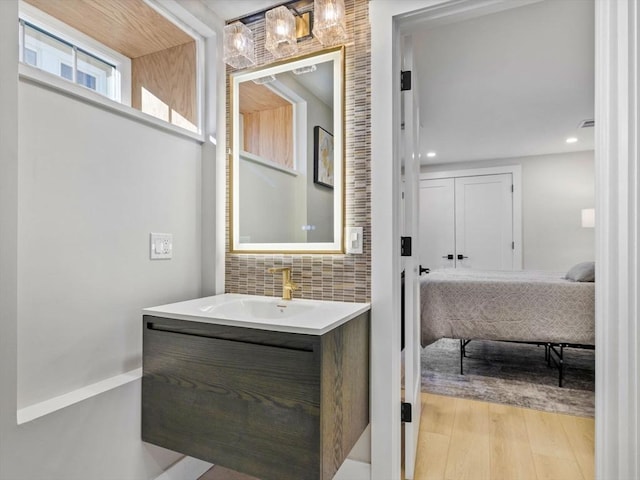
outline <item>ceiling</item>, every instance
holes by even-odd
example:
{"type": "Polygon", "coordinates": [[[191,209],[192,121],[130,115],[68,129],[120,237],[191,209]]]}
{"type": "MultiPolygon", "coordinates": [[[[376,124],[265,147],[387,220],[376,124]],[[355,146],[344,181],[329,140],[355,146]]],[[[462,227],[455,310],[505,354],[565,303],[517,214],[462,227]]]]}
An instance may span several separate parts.
{"type": "Polygon", "coordinates": [[[316,64],[316,70],[311,72],[297,75],[290,73],[289,75],[295,82],[299,83],[313,94],[332,110],[333,108],[334,99],[333,88],[333,68],[334,66],[332,61],[327,61],[316,64]]]}
{"type": "Polygon", "coordinates": [[[30,4],[98,41],[112,49],[130,58],[135,58],[194,41],[193,39],[142,0],[25,0],[30,4]]]}
{"type": "Polygon", "coordinates": [[[239,84],[239,102],[238,109],[241,114],[259,112],[265,110],[270,110],[292,105],[291,103],[264,85],[260,85],[250,81],[246,81],[239,84]]]}
{"type": "Polygon", "coordinates": [[[546,0],[538,3],[432,28],[427,25],[414,35],[414,83],[417,87],[421,116],[421,140],[420,151],[423,164],[429,164],[547,154],[593,149],[593,128],[578,129],[579,121],[594,117],[594,6],[592,0],[546,0]],[[578,141],[572,144],[565,143],[567,137],[576,137],[578,141]],[[428,151],[436,151],[436,158],[425,158],[428,151]]]}
{"type": "Polygon", "coordinates": [[[236,0],[232,1],[226,0],[203,0],[203,2],[221,18],[224,20],[236,19],[256,12],[267,10],[274,6],[282,4],[284,1],[262,0],[236,0]]]}

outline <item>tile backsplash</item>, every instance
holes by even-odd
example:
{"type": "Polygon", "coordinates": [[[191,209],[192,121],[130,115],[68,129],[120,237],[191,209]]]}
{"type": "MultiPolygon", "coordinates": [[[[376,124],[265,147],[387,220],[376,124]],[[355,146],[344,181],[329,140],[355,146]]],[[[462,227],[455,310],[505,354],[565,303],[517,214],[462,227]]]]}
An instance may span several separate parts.
{"type": "MultiPolygon", "coordinates": [[[[281,296],[282,276],[266,272],[269,267],[288,266],[292,267],[292,280],[301,287],[294,292],[294,298],[301,298],[358,302],[369,302],[371,294],[371,170],[370,166],[371,148],[370,96],[371,92],[371,57],[370,26],[368,14],[368,0],[345,0],[348,28],[350,37],[345,46],[345,94],[345,226],[364,226],[364,237],[363,254],[354,255],[292,254],[229,254],[229,212],[227,208],[226,230],[225,292],[273,296],[281,296]]],[[[275,60],[264,48],[264,19],[249,25],[253,30],[258,65],[265,65],[275,60]]],[[[301,43],[299,54],[305,54],[324,49],[315,38],[301,43]]],[[[229,83],[227,79],[227,120],[230,116],[229,83]]],[[[230,155],[227,159],[227,192],[229,192],[229,169],[230,155]]],[[[234,69],[228,68],[227,73],[231,73],[234,69]]]]}

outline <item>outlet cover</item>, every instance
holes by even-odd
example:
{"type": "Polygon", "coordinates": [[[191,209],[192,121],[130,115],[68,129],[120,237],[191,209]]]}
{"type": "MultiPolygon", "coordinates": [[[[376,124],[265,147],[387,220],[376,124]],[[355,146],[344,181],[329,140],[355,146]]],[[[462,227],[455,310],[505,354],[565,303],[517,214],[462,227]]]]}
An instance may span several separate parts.
{"type": "Polygon", "coordinates": [[[150,257],[152,260],[159,259],[172,259],[172,251],[173,245],[172,234],[162,233],[150,233],[150,257]]]}
{"type": "Polygon", "coordinates": [[[346,251],[347,254],[363,254],[363,227],[345,227],[346,251]]]}

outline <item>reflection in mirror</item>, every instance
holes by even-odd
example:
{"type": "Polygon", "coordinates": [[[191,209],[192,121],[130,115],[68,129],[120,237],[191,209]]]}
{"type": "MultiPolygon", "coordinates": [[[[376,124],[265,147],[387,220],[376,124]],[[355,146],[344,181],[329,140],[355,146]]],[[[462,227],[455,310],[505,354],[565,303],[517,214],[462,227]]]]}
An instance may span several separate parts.
{"type": "Polygon", "coordinates": [[[247,252],[342,252],[343,172],[343,120],[343,48],[338,48],[260,69],[237,73],[232,76],[233,165],[232,174],[232,251],[247,252]]]}

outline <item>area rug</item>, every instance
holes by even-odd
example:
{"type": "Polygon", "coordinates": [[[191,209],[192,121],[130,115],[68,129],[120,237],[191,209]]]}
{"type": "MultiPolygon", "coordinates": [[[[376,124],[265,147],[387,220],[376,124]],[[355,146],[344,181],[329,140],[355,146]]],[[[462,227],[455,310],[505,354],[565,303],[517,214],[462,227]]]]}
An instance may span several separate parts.
{"type": "Polygon", "coordinates": [[[564,382],[562,388],[558,387],[558,369],[548,367],[545,358],[544,348],[533,345],[475,340],[467,345],[467,356],[464,360],[464,375],[460,375],[459,340],[442,339],[422,349],[422,391],[442,395],[454,396],[572,415],[594,417],[595,357],[593,350],[564,349],[564,382]]]}

